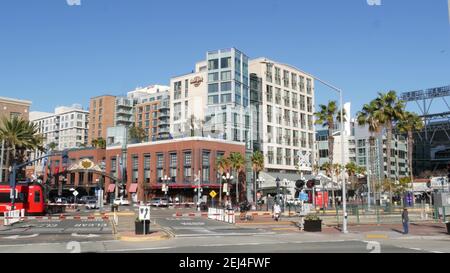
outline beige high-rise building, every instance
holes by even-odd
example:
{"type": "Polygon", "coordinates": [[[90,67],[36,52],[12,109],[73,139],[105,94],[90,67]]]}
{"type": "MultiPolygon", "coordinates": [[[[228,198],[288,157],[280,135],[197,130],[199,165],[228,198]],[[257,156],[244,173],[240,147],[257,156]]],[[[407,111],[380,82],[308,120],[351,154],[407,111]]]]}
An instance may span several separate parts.
{"type": "Polygon", "coordinates": [[[29,110],[32,102],[30,101],[11,98],[4,97],[0,97],[0,118],[1,118],[5,117],[10,118],[14,116],[18,116],[21,117],[26,120],[29,120],[29,110]]]}
{"type": "Polygon", "coordinates": [[[107,95],[95,97],[90,99],[89,114],[89,122],[88,145],[92,144],[92,140],[100,138],[107,139],[107,128],[115,126],[116,102],[116,96],[107,95]]]}
{"type": "Polygon", "coordinates": [[[315,139],[314,116],[314,77],[292,66],[264,58],[259,58],[249,61],[249,70],[251,75],[259,80],[260,92],[261,93],[258,113],[253,116],[260,116],[259,129],[262,133],[259,147],[265,156],[265,167],[269,172],[282,170],[287,172],[296,173],[298,169],[308,175],[312,170],[311,166],[300,164],[304,157],[311,165],[314,160],[314,143],[315,139]]]}

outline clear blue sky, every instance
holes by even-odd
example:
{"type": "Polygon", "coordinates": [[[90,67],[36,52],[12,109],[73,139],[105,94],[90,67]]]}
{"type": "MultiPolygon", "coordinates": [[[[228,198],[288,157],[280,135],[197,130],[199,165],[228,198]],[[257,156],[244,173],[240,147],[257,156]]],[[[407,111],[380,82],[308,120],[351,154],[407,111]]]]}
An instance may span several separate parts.
{"type": "MultiPolygon", "coordinates": [[[[376,96],[376,92],[393,89],[401,92],[450,84],[450,28],[447,0],[382,0],[382,6],[368,6],[365,0],[182,0],[82,0],[82,6],[68,6],[65,0],[2,0],[0,6],[0,95],[33,100],[32,110],[52,111],[55,106],[80,103],[87,107],[89,98],[107,93],[120,95],[136,87],[157,83],[168,84],[170,77],[192,71],[195,62],[204,59],[206,50],[235,46],[253,58],[263,56],[294,65],[306,71],[331,82],[345,90],[345,99],[353,102],[353,114],[366,102],[376,96]]],[[[316,90],[318,104],[333,97],[333,91],[319,85],[316,90]]]]}

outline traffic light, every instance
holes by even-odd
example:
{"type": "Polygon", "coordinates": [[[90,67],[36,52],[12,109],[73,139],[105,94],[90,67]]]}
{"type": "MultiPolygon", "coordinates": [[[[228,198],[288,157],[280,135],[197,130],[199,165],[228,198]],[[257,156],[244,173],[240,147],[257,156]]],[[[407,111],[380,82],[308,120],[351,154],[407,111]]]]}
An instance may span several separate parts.
{"type": "Polygon", "coordinates": [[[313,180],[309,180],[306,184],[309,189],[311,189],[315,186],[316,182],[314,179],[313,180]]]}
{"type": "Polygon", "coordinates": [[[305,185],[306,184],[304,180],[297,180],[295,186],[296,184],[296,188],[299,189],[303,189],[303,188],[305,185]]]}

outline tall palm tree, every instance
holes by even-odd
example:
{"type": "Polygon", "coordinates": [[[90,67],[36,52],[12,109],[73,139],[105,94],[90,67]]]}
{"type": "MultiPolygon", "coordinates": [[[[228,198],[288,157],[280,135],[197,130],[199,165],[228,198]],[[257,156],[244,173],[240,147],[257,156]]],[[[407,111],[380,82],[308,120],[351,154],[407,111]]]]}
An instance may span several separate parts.
{"type": "Polygon", "coordinates": [[[134,124],[129,130],[129,136],[132,142],[142,143],[147,137],[147,132],[141,127],[136,127],[134,124]]]}
{"type": "MultiPolygon", "coordinates": [[[[379,120],[381,124],[385,127],[386,131],[386,145],[387,169],[386,167],[387,175],[386,179],[391,180],[391,161],[392,135],[394,123],[402,119],[404,114],[405,103],[398,98],[395,91],[392,90],[386,93],[379,93],[376,99],[376,103],[378,107],[379,115],[379,120]]],[[[389,191],[390,201],[392,203],[392,189],[389,191]]]]}
{"type": "Polygon", "coordinates": [[[48,144],[48,148],[50,151],[54,151],[58,146],[58,144],[54,142],[52,142],[48,144]]]}
{"type": "Polygon", "coordinates": [[[236,187],[236,202],[238,205],[239,201],[239,184],[242,184],[240,173],[241,171],[245,166],[245,160],[244,156],[240,153],[236,152],[232,152],[229,157],[230,165],[232,170],[236,171],[236,180],[237,178],[236,187]]]}
{"type": "Polygon", "coordinates": [[[405,111],[403,117],[397,124],[397,129],[402,133],[407,133],[408,153],[408,164],[410,175],[410,179],[411,183],[414,181],[412,165],[413,149],[414,141],[413,132],[422,130],[424,126],[423,120],[417,114],[405,111]]]}
{"type": "Polygon", "coordinates": [[[255,194],[255,203],[257,202],[256,197],[257,185],[256,187],[258,176],[259,178],[259,173],[264,170],[264,156],[262,152],[260,151],[255,151],[251,157],[252,166],[253,172],[253,179],[255,194]]]}
{"type": "MultiPolygon", "coordinates": [[[[382,126],[380,123],[379,116],[380,114],[378,108],[377,102],[374,100],[369,103],[370,104],[365,104],[362,109],[362,110],[357,113],[357,122],[359,126],[367,126],[370,133],[369,142],[369,160],[370,178],[368,178],[372,181],[376,181],[372,178],[375,177],[375,136],[379,134],[381,130],[382,126]]],[[[381,189],[379,184],[376,188],[374,182],[372,188],[373,186],[372,192],[376,192],[374,190],[375,188],[381,189]]],[[[378,181],[377,185],[382,181],[378,181]]]]}
{"type": "MultiPolygon", "coordinates": [[[[315,124],[318,124],[328,128],[328,140],[329,162],[333,165],[334,147],[334,138],[333,133],[336,122],[340,122],[341,117],[340,115],[340,111],[337,106],[337,101],[329,101],[327,105],[319,105],[320,111],[315,113],[316,119],[315,124]]],[[[344,119],[344,123],[346,120],[346,114],[343,108],[344,119]]]]}
{"type": "MultiPolygon", "coordinates": [[[[38,134],[38,130],[36,125],[19,117],[14,117],[10,119],[4,117],[0,126],[0,139],[5,141],[6,155],[6,166],[10,166],[15,163],[19,163],[19,160],[25,160],[25,155],[28,151],[39,150],[43,151],[44,149],[42,144],[43,140],[43,136],[38,134]]],[[[6,177],[9,177],[9,168],[6,169],[6,177]]]]}

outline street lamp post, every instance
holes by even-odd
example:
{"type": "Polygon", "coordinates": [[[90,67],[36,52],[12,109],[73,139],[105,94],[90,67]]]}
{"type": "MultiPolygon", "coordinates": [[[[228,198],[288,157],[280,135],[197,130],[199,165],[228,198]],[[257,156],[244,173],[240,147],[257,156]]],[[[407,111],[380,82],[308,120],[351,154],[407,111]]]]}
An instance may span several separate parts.
{"type": "Polygon", "coordinates": [[[160,179],[163,181],[162,190],[164,193],[165,198],[167,199],[168,185],[168,183],[171,178],[166,175],[160,179]]]}
{"type": "Polygon", "coordinates": [[[276,202],[279,206],[280,202],[279,204],[280,186],[280,179],[278,176],[275,181],[276,181],[276,187],[277,191],[276,202]]]}
{"type": "MultiPolygon", "coordinates": [[[[336,91],[339,93],[340,101],[340,116],[341,120],[340,123],[341,145],[341,155],[342,165],[343,167],[345,159],[344,150],[344,127],[343,100],[343,91],[340,89],[316,77],[313,78],[318,81],[336,91]]],[[[342,191],[343,207],[343,215],[344,213],[343,222],[343,233],[348,233],[347,226],[347,222],[348,218],[346,204],[346,191],[345,176],[344,178],[345,173],[342,169],[341,174],[342,191]]]]}
{"type": "Polygon", "coordinates": [[[255,190],[255,202],[256,206],[255,206],[257,210],[258,205],[257,194],[259,188],[261,188],[261,184],[265,182],[264,178],[257,177],[259,178],[256,179],[255,190]]]}
{"type": "Polygon", "coordinates": [[[226,174],[222,176],[222,179],[226,181],[226,183],[224,183],[224,190],[226,187],[226,191],[227,201],[230,201],[231,203],[231,200],[229,200],[229,195],[230,191],[229,186],[231,183],[231,182],[234,178],[231,174],[227,172],[226,174]]]}

